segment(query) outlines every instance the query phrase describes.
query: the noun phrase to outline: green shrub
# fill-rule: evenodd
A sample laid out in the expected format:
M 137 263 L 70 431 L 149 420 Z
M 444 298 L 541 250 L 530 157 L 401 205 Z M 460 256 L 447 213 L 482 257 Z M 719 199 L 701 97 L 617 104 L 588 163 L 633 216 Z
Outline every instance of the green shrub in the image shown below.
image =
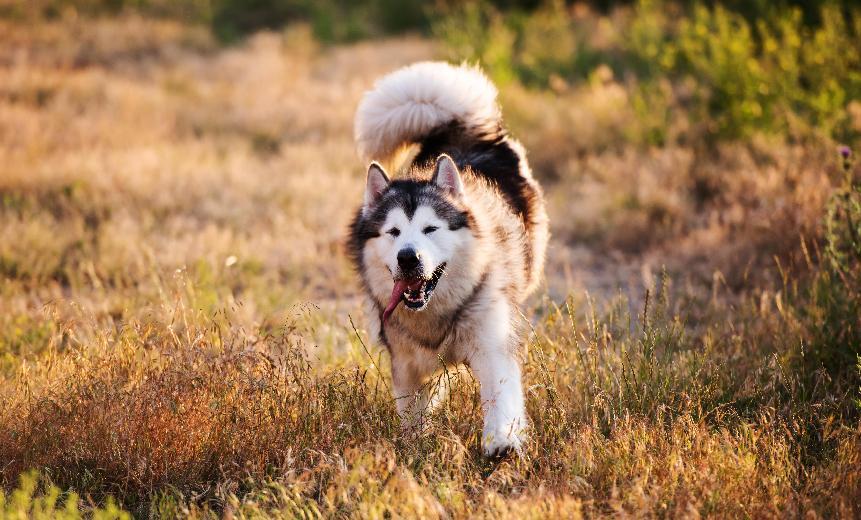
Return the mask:
M 817 367 L 822 366 L 835 377 L 846 375 L 859 375 L 851 369 L 861 355 L 861 184 L 853 178 L 850 158 L 847 149 L 844 161 L 845 178 L 843 186 L 833 195 L 829 203 L 825 220 L 825 265 L 813 284 L 812 293 L 812 305 L 818 306 L 820 310 L 816 317 L 818 321 L 810 355 Z
M 421 29 L 427 25 L 427 11 L 421 0 L 410 0 L 403 2 L 392 0 L 368 0 L 357 2 L 338 0 L 213 0 L 212 28 L 223 41 L 232 41 L 260 29 L 277 29 L 291 22 L 299 21 L 310 22 L 318 39 L 328 42 L 351 41 L 369 37 L 415 29 Z
M 658 0 L 640 0 L 630 12 L 615 11 L 610 18 L 591 16 L 582 21 L 564 2 L 548 1 L 535 11 L 501 11 L 488 2 L 470 2 L 448 10 L 445 18 L 434 22 L 434 33 L 447 44 L 450 59 L 480 61 L 499 83 L 515 79 L 532 88 L 552 87 L 557 78 L 576 83 L 587 80 L 599 66 L 609 66 L 617 78 L 625 78 L 645 133 L 641 140 L 658 145 L 665 141 L 654 121 L 666 121 L 667 98 L 655 86 L 658 81 L 669 79 L 679 93 L 675 109 L 682 110 L 694 124 L 693 130 L 712 138 L 741 139 L 758 132 L 799 137 L 810 134 L 847 141 L 857 138 L 858 129 L 853 127 L 846 106 L 861 95 L 861 10 L 851 5 L 823 4 L 813 23 L 805 10 L 784 4 L 762 5 L 754 9 L 734 4 L 671 3 Z M 655 104 L 647 102 L 659 93 L 664 97 Z
M 44 485 L 43 490 L 39 493 L 39 478 L 35 471 L 20 475 L 18 487 L 7 495 L 0 487 L 0 519 L 19 519 L 28 518 L 34 520 L 77 520 L 85 517 L 81 509 L 78 495 L 74 492 L 63 493 L 56 486 L 49 484 Z M 108 498 L 104 508 L 97 507 L 90 510 L 87 516 L 96 520 L 130 520 L 131 516 L 116 505 L 112 498 Z
M 83 15 L 92 16 L 115 15 L 124 11 L 133 11 L 152 16 L 175 18 L 191 22 L 199 22 L 206 23 L 210 19 L 214 0 L 29 0 L 25 2 L 0 2 L 0 18 L 25 19 L 34 17 L 52 19 L 61 16 L 70 11 Z
M 735 137 L 743 137 L 746 133 L 768 126 L 775 118 L 770 100 L 773 95 L 768 87 L 768 73 L 757 58 L 757 47 L 754 33 L 743 18 L 718 6 L 712 10 L 698 5 L 692 18 L 681 20 L 677 45 L 666 52 L 674 52 L 678 57 L 674 64 L 682 72 L 692 74 L 699 84 L 698 94 L 704 96 L 699 105 L 707 111 L 699 117 L 712 117 L 718 133 Z
M 858 34 L 853 34 L 839 8 L 827 5 L 822 12 L 823 24 L 814 29 L 805 25 L 800 9 L 781 10 L 753 25 L 740 15 L 718 6 L 711 9 L 698 5 L 691 18 L 680 22 L 677 43 L 667 41 L 665 55 L 675 55 L 676 59 L 667 61 L 666 73 L 691 75 L 700 86 L 701 106 L 705 112 L 700 116 L 712 119 L 717 134 L 728 137 L 745 137 L 754 131 L 783 132 L 789 130 L 795 114 L 827 136 L 848 137 L 846 102 L 861 94 L 859 74 Z M 852 18 L 858 25 L 859 11 L 852 11 Z
M 812 130 L 827 137 L 850 140 L 858 129 L 851 129 L 847 108 L 848 102 L 861 96 L 859 43 L 861 36 L 861 13 L 857 9 L 826 4 L 819 13 L 820 25 L 810 25 L 800 8 L 765 8 L 755 22 L 718 4 L 711 8 L 698 5 L 674 27 L 665 19 L 665 4 L 643 0 L 637 7 L 630 37 L 626 41 L 626 46 L 639 63 L 652 63 L 647 72 L 651 74 L 666 74 L 673 79 L 689 78 L 695 85 L 690 108 L 693 116 L 704 124 L 710 134 L 728 138 L 744 138 L 755 132 L 795 134 Z
M 515 34 L 499 12 L 482 2 L 466 2 L 451 10 L 434 22 L 433 29 L 434 34 L 446 43 L 449 53 L 449 58 L 456 61 L 467 60 L 480 63 L 485 70 L 501 85 L 516 79 L 512 51 L 515 41 Z
M 781 311 L 788 329 L 796 331 L 786 346 L 785 367 L 790 375 L 792 400 L 811 401 L 819 400 L 826 392 L 853 397 L 861 381 L 857 365 L 861 351 L 861 239 L 861 184 L 852 178 L 852 170 L 847 160 L 844 185 L 837 190 L 829 201 L 824 219 L 824 248 L 820 253 L 817 245 L 811 252 L 804 246 L 810 269 L 809 275 L 793 281 L 784 274 L 786 299 Z M 856 417 L 859 410 L 853 406 L 851 399 L 833 401 L 828 404 L 843 414 Z

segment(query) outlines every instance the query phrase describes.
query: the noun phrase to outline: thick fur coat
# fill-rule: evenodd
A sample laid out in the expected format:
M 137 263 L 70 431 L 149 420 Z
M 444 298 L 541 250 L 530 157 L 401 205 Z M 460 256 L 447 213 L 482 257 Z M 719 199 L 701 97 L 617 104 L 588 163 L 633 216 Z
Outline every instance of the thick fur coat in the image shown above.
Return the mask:
M 443 365 L 467 364 L 480 384 L 485 421 L 482 443 L 486 455 L 521 449 L 527 426 L 521 377 L 520 305 L 541 281 L 549 226 L 540 187 L 532 176 L 522 146 L 505 133 L 496 99 L 496 88 L 478 68 L 423 61 L 383 77 L 363 99 L 357 112 L 355 132 L 359 153 L 365 161 L 390 161 L 405 146 L 418 145 L 404 178 L 392 181 L 379 163 L 371 162 L 363 203 L 350 226 L 349 251 L 366 292 L 371 333 L 391 354 L 395 396 L 405 427 L 417 427 L 442 395 L 430 382 Z

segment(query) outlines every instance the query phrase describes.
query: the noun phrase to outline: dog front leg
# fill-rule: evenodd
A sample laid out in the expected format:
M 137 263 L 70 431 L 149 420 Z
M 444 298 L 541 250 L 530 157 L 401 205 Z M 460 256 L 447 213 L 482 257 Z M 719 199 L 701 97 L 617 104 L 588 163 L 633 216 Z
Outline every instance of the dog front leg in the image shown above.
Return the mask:
M 499 352 L 492 352 L 476 357 L 470 365 L 481 386 L 480 394 L 485 415 L 482 442 L 483 452 L 488 456 L 496 456 L 503 455 L 511 450 L 520 451 L 525 435 L 527 423 L 521 379 L 521 368 L 515 356 Z
M 426 426 L 426 418 L 436 400 L 428 374 L 423 373 L 406 363 L 399 363 L 396 357 L 392 359 L 392 371 L 393 393 L 403 429 L 409 431 L 422 431 Z
M 512 450 L 520 452 L 525 436 L 527 421 L 521 377 L 521 367 L 512 344 L 512 330 L 507 319 L 507 312 L 488 322 L 494 325 L 493 330 L 487 330 L 481 339 L 482 346 L 470 360 L 471 370 L 480 384 L 480 393 L 485 416 L 482 443 L 483 452 L 488 456 L 501 456 Z

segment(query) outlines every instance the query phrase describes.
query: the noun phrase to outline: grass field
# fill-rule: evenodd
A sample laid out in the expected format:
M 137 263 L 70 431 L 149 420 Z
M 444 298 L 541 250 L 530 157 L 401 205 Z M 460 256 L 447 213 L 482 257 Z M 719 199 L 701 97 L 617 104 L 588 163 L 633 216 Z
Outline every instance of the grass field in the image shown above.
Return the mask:
M 487 33 L 472 36 L 469 12 L 434 26 L 429 36 L 409 35 L 323 45 L 309 25 L 297 24 L 223 45 L 203 26 L 127 13 L 112 17 L 62 16 L 25 22 L 0 18 L 0 480 L 0 516 L 193 517 L 572 517 L 582 516 L 853 517 L 861 514 L 861 196 L 856 162 L 837 153 L 840 143 L 860 149 L 861 106 L 855 96 L 850 48 L 842 101 L 795 98 L 791 115 L 773 98 L 750 97 L 782 121 L 780 125 L 720 107 L 712 120 L 699 111 L 713 106 L 723 80 L 713 79 L 708 103 L 697 104 L 700 89 L 671 67 L 631 80 L 609 41 L 632 21 L 630 9 L 603 16 L 588 9 L 571 13 L 574 49 L 597 49 L 594 59 L 565 72 L 517 38 L 519 54 L 496 59 L 511 31 L 491 14 Z M 465 370 L 440 374 L 455 389 L 423 437 L 401 432 L 389 390 L 388 359 L 365 333 L 356 280 L 343 251 L 346 225 L 362 194 L 365 166 L 355 157 L 351 120 L 361 94 L 381 75 L 413 60 L 480 58 L 500 83 L 502 107 L 513 133 L 523 141 L 548 198 L 552 235 L 545 282 L 523 311 L 530 327 L 525 382 L 532 428 L 524 456 L 494 463 L 480 456 L 480 405 L 476 384 Z M 540 23 L 542 12 L 511 27 Z

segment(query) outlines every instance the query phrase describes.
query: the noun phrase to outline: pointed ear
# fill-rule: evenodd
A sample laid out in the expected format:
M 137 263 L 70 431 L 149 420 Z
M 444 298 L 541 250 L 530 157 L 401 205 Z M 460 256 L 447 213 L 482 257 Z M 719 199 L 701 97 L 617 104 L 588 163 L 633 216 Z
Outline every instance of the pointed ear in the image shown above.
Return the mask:
M 369 166 L 362 210 L 363 214 L 367 214 L 371 208 L 376 202 L 388 186 L 390 181 L 383 168 L 377 162 L 372 162 Z
M 464 189 L 459 170 L 451 157 L 445 154 L 438 156 L 432 180 L 436 185 L 455 196 L 459 196 L 463 195 Z

